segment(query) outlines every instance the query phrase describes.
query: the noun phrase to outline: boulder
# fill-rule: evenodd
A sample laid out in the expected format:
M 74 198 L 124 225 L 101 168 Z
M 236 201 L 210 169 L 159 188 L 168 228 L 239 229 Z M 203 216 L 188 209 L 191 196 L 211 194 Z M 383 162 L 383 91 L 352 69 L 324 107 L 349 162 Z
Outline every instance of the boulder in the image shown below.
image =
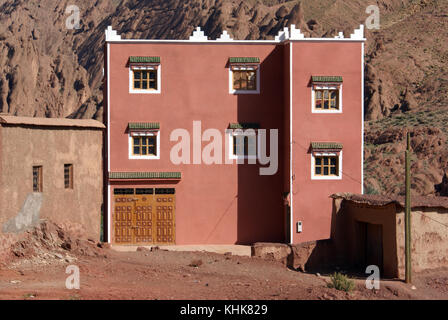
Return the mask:
M 286 265 L 288 260 L 288 256 L 291 254 L 291 250 L 290 246 L 286 244 L 276 243 L 265 243 L 259 242 L 252 245 L 251 252 L 251 256 L 273 261 L 277 261 L 281 262 Z

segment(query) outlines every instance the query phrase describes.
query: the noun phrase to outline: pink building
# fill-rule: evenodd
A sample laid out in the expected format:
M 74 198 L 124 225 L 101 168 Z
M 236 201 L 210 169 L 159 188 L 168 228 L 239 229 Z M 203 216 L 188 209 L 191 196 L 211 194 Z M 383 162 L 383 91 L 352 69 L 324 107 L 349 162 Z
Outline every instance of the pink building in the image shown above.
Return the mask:
M 329 238 L 332 219 L 332 200 L 329 196 L 337 192 L 363 193 L 363 98 L 364 42 L 363 25 L 347 39 L 341 34 L 334 38 L 304 38 L 299 29 L 292 27 L 283 31 L 273 40 L 254 41 L 232 40 L 226 32 L 218 39 L 210 41 L 198 27 L 189 40 L 145 40 L 123 39 L 110 27 L 106 30 L 104 95 L 107 132 L 105 144 L 105 223 L 108 241 L 117 244 L 247 244 L 261 241 L 295 243 Z

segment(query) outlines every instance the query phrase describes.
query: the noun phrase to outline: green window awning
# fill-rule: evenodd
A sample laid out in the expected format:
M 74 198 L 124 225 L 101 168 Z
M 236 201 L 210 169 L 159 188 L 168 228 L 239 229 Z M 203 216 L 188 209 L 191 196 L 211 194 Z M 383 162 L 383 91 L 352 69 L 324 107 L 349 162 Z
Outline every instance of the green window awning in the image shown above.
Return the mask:
M 160 57 L 156 56 L 130 56 L 129 58 L 129 62 L 132 63 L 160 63 Z
M 259 129 L 260 127 L 259 123 L 230 123 L 229 126 L 230 129 Z
M 257 57 L 230 57 L 229 60 L 230 63 L 260 63 L 260 59 Z
M 312 142 L 311 144 L 311 148 L 314 150 L 339 150 L 343 148 L 343 144 L 342 143 L 332 142 Z
M 111 179 L 122 179 L 126 180 L 143 179 L 181 179 L 181 172 L 110 172 L 109 177 Z
M 312 76 L 312 82 L 328 83 L 333 83 L 337 82 L 338 83 L 342 83 L 343 81 L 342 76 Z
M 131 122 L 133 123 L 129 123 L 128 126 L 129 130 L 141 130 L 156 129 L 160 129 L 160 124 L 157 122 Z

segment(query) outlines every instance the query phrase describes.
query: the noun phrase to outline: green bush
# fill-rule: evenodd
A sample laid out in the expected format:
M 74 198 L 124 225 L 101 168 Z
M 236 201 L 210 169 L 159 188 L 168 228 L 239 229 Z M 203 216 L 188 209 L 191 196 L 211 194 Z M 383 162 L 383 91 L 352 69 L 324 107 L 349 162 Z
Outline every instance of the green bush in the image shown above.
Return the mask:
M 365 194 L 379 195 L 381 193 L 378 190 L 371 186 L 366 186 L 365 190 Z
M 339 273 L 334 273 L 330 278 L 332 283 L 328 283 L 328 287 L 343 291 L 348 292 L 352 291 L 354 289 L 355 285 L 354 281 L 347 276 L 343 274 Z

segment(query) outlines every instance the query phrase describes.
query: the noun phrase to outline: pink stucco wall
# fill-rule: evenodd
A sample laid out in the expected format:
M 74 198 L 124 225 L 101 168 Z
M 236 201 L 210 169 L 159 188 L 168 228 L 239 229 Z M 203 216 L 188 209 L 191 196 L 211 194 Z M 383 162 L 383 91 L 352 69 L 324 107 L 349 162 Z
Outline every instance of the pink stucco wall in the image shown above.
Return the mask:
M 174 183 L 166 181 L 147 182 L 111 182 L 111 193 L 114 185 L 133 187 L 137 186 L 162 187 L 176 187 L 176 244 L 216 244 L 251 243 L 259 241 L 288 242 L 289 222 L 293 223 L 293 243 L 328 238 L 330 234 L 332 202 L 328 195 L 338 192 L 361 192 L 362 117 L 361 98 L 362 75 L 360 42 L 314 42 L 306 41 L 281 44 L 263 43 L 206 44 L 193 43 L 110 43 L 110 100 L 107 108 L 110 113 L 110 171 L 152 171 L 161 172 L 180 171 L 183 179 Z M 195 120 L 202 120 L 202 131 L 211 128 L 219 129 L 223 134 L 231 122 L 259 122 L 261 129 L 279 129 L 279 166 L 276 176 L 259 176 L 259 165 L 208 165 L 204 164 L 174 165 L 170 160 L 170 150 L 177 142 L 170 142 L 170 133 L 177 128 L 187 129 L 192 136 L 192 127 Z M 311 174 L 309 146 L 312 141 L 334 141 L 343 143 L 343 179 L 335 181 L 311 181 Z M 311 75 L 341 75 L 343 79 L 343 114 L 311 114 Z M 161 94 L 129 94 L 128 56 L 161 56 Z M 161 138 L 160 160 L 128 160 L 128 134 L 126 130 L 129 122 L 159 122 Z M 228 63 L 229 57 L 260 57 L 261 94 L 241 95 L 229 95 L 229 80 Z M 283 195 L 290 191 L 290 142 L 289 127 L 290 89 L 290 45 L 293 49 L 293 89 L 292 137 L 293 143 L 293 218 L 287 218 Z M 295 224 L 298 220 L 303 222 L 303 233 L 296 233 Z M 203 141 L 202 148 L 209 143 Z M 223 155 L 225 146 L 223 138 Z
M 302 42 L 292 43 L 293 79 L 293 109 L 292 113 L 293 123 L 293 217 L 294 231 L 293 243 L 330 238 L 332 200 L 328 197 L 335 192 L 352 192 L 361 193 L 362 189 L 362 78 L 362 42 Z M 343 76 L 343 99 L 342 113 L 336 114 L 317 114 L 311 112 L 311 91 L 310 80 L 313 75 Z M 342 164 L 343 174 L 341 180 L 311 180 L 311 154 L 309 150 L 311 142 L 343 142 L 343 155 Z M 303 221 L 303 233 L 296 233 L 296 221 Z
M 110 51 L 110 142 L 110 171 L 182 171 L 182 178 L 176 185 L 176 244 L 214 244 L 247 243 L 258 241 L 284 241 L 281 162 L 277 174 L 272 176 L 259 176 L 259 165 L 173 165 L 169 158 L 171 147 L 177 143 L 170 141 L 170 133 L 177 128 L 187 129 L 192 134 L 193 121 L 202 120 L 202 131 L 209 128 L 215 128 L 223 132 L 232 122 L 258 122 L 263 129 L 283 127 L 283 48 L 267 44 L 234 45 L 166 44 L 112 44 Z M 128 160 L 128 136 L 126 130 L 128 122 L 159 122 L 161 138 L 160 160 Z M 229 95 L 228 61 L 231 56 L 259 57 L 261 61 L 261 93 L 256 95 Z M 129 94 L 129 72 L 127 66 L 129 56 L 160 56 L 162 69 L 161 78 L 161 94 Z M 209 142 L 202 142 L 203 148 Z

